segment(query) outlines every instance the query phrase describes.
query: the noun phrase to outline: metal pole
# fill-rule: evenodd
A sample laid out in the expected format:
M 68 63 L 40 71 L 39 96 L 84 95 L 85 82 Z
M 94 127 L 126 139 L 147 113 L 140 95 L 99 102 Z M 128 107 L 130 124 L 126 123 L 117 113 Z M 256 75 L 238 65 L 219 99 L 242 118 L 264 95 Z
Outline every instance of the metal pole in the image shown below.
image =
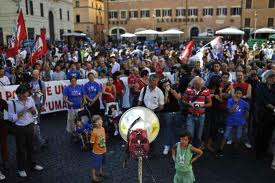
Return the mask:
M 256 35 L 257 23 L 257 14 L 258 16 L 257 11 L 255 11 L 255 23 L 254 28 L 255 30 L 254 35 L 254 39 L 256 39 Z
M 142 183 L 142 157 L 139 157 L 138 160 L 138 183 Z

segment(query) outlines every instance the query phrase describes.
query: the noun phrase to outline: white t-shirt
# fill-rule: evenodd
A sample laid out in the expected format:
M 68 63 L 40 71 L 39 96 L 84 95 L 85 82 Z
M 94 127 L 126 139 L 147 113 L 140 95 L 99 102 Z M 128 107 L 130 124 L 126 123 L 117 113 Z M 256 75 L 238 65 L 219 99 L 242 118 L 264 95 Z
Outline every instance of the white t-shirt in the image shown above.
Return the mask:
M 120 71 L 120 66 L 116 61 L 113 65 L 112 63 L 112 74 L 116 72 L 116 71 Z
M 10 85 L 10 81 L 8 77 L 6 76 L 2 76 L 4 77 L 0 78 L 0 86 L 5 86 Z
M 143 101 L 145 106 L 150 109 L 153 110 L 157 108 L 162 105 L 164 105 L 164 95 L 162 91 L 157 87 L 153 90 L 151 92 L 148 85 L 146 91 L 144 98 L 144 101 Z M 142 101 L 143 99 L 143 93 L 145 88 L 143 88 L 140 93 L 139 100 L 140 101 Z

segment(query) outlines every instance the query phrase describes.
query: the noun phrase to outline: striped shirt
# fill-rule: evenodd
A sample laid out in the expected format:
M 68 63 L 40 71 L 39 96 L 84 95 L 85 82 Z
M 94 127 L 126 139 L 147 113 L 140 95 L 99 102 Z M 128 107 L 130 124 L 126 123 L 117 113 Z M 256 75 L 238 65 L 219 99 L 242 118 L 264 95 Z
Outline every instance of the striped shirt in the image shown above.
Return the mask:
M 205 104 L 211 101 L 210 90 L 206 88 L 201 92 L 191 87 L 188 87 L 185 92 L 183 96 L 183 99 L 185 102 L 192 103 L 195 105 L 196 105 L 199 107 L 189 108 L 188 111 L 189 113 L 196 114 L 204 114 L 205 112 L 205 107 L 202 107 L 198 105 L 203 104 Z M 199 96 L 196 95 L 200 94 L 199 95 Z

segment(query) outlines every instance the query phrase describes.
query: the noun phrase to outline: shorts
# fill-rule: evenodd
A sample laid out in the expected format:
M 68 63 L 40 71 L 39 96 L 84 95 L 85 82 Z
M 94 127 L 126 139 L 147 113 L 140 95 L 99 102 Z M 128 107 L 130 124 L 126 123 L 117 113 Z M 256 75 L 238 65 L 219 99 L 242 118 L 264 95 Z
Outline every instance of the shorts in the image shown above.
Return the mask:
M 225 132 L 224 134 L 224 138 L 227 140 L 231 140 L 233 136 L 232 137 L 233 129 L 236 129 L 236 139 L 239 140 L 240 140 L 240 139 L 242 136 L 242 132 L 243 126 L 239 125 L 240 126 L 226 126 Z
M 102 165 L 105 164 L 105 155 L 103 154 L 98 154 L 92 153 L 92 168 L 98 170 L 99 170 Z

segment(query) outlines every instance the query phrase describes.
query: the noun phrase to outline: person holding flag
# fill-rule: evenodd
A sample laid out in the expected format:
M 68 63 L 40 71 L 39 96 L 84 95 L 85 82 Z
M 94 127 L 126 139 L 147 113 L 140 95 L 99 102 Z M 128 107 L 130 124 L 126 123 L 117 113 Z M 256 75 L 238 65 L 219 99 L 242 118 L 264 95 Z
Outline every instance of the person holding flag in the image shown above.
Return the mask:
M 48 50 L 45 34 L 45 32 L 41 31 L 41 32 L 40 36 L 36 36 L 33 49 L 30 60 L 29 61 L 29 65 L 31 65 L 35 64 L 38 58 L 42 57 L 46 54 Z

